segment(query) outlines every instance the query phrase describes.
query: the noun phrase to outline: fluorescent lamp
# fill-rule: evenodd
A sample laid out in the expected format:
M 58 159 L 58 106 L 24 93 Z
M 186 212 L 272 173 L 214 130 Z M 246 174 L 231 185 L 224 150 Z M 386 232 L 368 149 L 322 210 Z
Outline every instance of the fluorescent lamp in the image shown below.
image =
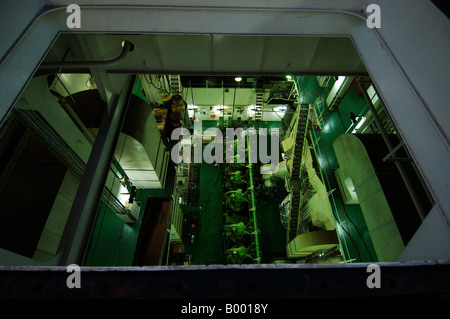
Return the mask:
M 235 77 L 235 81 L 238 82 L 242 81 L 242 77 Z
M 352 132 L 352 133 L 356 133 L 358 129 L 362 126 L 366 119 L 367 118 L 363 117 L 361 119 L 355 128 Z
M 338 76 L 338 78 L 335 85 L 340 88 L 340 87 L 344 81 L 346 77 L 344 76 Z

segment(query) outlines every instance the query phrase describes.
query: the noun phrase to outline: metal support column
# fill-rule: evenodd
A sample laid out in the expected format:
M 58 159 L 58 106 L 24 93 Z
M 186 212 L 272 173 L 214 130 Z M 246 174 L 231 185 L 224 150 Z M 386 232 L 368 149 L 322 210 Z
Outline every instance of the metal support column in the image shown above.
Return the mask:
M 385 129 L 371 100 L 367 93 L 361 80 L 358 80 L 357 82 L 366 101 L 371 111 L 375 121 L 386 144 L 390 153 L 394 157 L 396 153 L 396 148 L 391 141 Z M 421 203 L 417 197 L 416 193 L 408 176 L 405 169 L 400 161 L 395 161 L 395 164 L 404 182 L 411 197 L 420 217 L 422 221 L 425 219 L 426 215 Z
M 134 82 L 135 76 L 127 78 L 120 94 L 112 97 L 110 103 L 109 111 L 104 118 L 102 122 L 89 158 L 68 218 L 60 243 L 58 256 L 60 265 L 73 264 L 81 264 L 90 238 L 92 228 L 100 202 L 101 195 L 104 188 L 108 172 L 110 168 L 115 148 L 130 100 L 132 88 Z

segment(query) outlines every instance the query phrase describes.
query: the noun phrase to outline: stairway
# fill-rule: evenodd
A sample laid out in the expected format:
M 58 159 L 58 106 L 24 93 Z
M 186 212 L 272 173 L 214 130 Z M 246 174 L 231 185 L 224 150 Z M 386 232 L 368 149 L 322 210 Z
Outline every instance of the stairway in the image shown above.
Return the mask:
M 292 240 L 297 236 L 297 232 L 299 217 L 300 210 L 301 194 L 300 190 L 298 186 L 300 183 L 300 172 L 302 160 L 302 156 L 305 142 L 307 144 L 306 135 L 308 128 L 309 106 L 301 104 L 299 112 L 299 119 L 297 123 L 297 129 L 294 154 L 292 174 L 291 177 L 291 183 L 293 187 L 291 206 L 291 211 L 290 215 L 289 226 L 288 241 Z
M 297 130 L 295 143 L 295 147 L 293 165 L 293 169 L 291 179 L 299 179 L 300 170 L 302 159 L 303 148 L 306 140 L 307 127 L 308 121 L 308 117 L 309 105 L 300 105 L 299 118 L 297 125 Z
M 396 134 L 395 128 L 392 122 L 388 119 L 384 119 L 382 122 L 385 130 L 388 134 Z
M 292 197 L 291 208 L 291 213 L 290 217 L 289 224 L 288 243 L 289 242 L 294 239 L 297 235 L 298 224 L 299 216 L 300 196 L 300 192 L 294 192 Z
M 262 110 L 264 106 L 264 96 L 265 94 L 264 89 L 258 88 L 256 88 L 256 94 L 255 113 L 255 117 L 254 126 L 257 131 L 259 130 L 259 129 L 262 125 Z

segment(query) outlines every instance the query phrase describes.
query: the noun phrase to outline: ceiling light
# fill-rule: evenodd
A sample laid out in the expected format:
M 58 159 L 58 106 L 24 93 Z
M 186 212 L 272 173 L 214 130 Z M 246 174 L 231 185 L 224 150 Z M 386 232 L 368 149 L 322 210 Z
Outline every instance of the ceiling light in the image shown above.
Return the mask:
M 337 78 L 335 83 L 336 87 L 340 87 L 344 81 L 346 77 L 344 76 L 338 76 L 338 78 Z
M 235 81 L 238 82 L 242 81 L 242 77 L 235 77 Z
M 357 132 L 361 126 L 362 126 L 366 119 L 365 117 L 360 117 L 360 121 L 359 122 L 355 128 L 352 132 L 353 134 Z

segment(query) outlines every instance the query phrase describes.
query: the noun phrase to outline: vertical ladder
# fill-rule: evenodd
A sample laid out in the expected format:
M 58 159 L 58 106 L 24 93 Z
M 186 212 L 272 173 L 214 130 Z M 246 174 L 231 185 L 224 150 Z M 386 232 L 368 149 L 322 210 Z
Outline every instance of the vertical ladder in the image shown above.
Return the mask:
M 169 80 L 170 90 L 170 94 L 173 96 L 177 95 L 181 95 L 181 93 L 183 90 L 183 88 L 181 84 L 181 79 L 180 75 L 169 75 L 168 82 Z M 182 123 L 183 127 L 190 127 L 191 123 L 188 112 L 186 107 L 183 114 Z
M 256 88 L 256 94 L 255 113 L 255 117 L 254 126 L 257 131 L 259 130 L 259 129 L 262 125 L 262 113 L 264 105 L 264 97 L 265 93 L 264 89 L 260 88 Z
M 169 75 L 169 80 L 171 95 L 175 95 L 180 94 L 181 90 L 181 83 L 180 76 L 178 75 Z

